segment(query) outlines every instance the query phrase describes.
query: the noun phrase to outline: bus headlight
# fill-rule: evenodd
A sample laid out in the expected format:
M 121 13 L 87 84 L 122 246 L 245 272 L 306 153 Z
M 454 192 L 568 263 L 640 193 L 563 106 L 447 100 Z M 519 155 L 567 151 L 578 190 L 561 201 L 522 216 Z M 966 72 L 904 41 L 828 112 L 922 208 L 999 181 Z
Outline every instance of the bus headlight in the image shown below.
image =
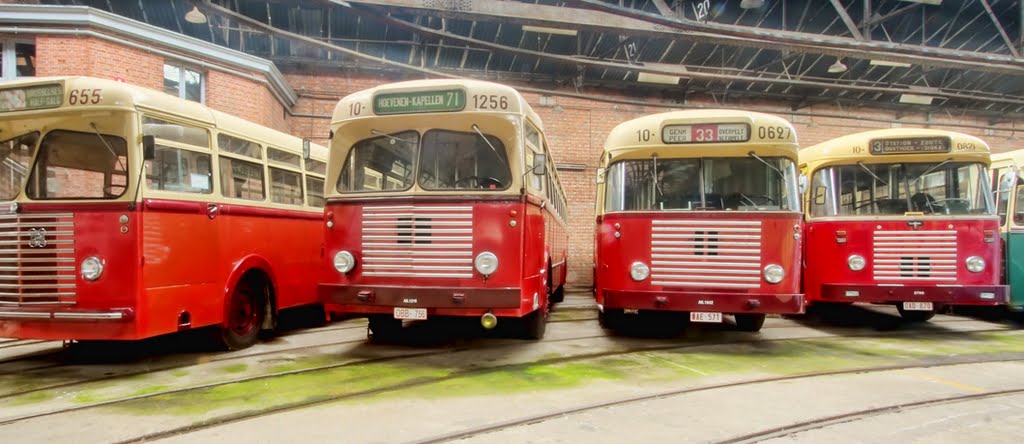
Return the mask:
M 333 259 L 333 264 L 336 270 L 341 273 L 347 273 L 353 269 L 356 262 L 354 257 L 349 251 L 341 251 L 336 253 Z
M 848 264 L 849 268 L 853 271 L 860 271 L 865 267 L 866 263 L 865 259 L 861 256 L 856 254 L 849 256 L 848 260 Z
M 634 262 L 630 268 L 630 274 L 632 278 L 636 281 L 642 281 L 646 279 L 649 275 L 650 271 L 649 267 L 645 264 L 641 262 Z
M 765 280 L 772 284 L 776 284 L 782 281 L 785 276 L 784 269 L 780 266 L 775 264 L 771 264 L 764 268 L 763 275 Z
M 488 252 L 482 252 L 474 259 L 474 265 L 477 271 L 484 276 L 488 276 L 494 273 L 498 267 L 498 259 L 495 254 Z
M 102 276 L 104 268 L 102 262 L 98 257 L 90 256 L 83 260 L 80 266 L 80 271 L 81 275 L 85 280 L 94 281 L 98 279 Z
M 977 273 L 983 271 L 985 268 L 986 263 L 985 263 L 984 259 L 978 256 L 970 256 L 966 261 L 966 266 L 969 271 Z

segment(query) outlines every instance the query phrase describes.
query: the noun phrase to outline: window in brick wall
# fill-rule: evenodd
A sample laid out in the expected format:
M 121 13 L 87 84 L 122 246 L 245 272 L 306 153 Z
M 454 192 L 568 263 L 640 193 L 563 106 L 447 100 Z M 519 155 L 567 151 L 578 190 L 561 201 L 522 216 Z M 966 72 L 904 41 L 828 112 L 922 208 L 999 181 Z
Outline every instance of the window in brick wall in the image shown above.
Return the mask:
M 36 58 L 35 43 L 11 39 L 0 39 L 0 78 L 7 80 L 22 77 L 31 77 L 36 75 Z
M 205 103 L 205 78 L 201 72 L 181 66 L 166 64 L 164 66 L 164 91 L 169 94 L 176 96 L 180 98 L 201 103 Z

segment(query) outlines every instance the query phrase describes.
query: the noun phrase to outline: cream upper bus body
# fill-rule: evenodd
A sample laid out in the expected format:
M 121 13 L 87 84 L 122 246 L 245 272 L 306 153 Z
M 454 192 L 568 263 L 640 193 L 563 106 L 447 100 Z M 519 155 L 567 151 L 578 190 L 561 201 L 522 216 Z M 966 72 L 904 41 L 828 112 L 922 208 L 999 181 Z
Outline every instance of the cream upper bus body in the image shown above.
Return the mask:
M 535 132 L 538 138 L 533 149 L 537 152 L 546 152 L 541 119 L 517 90 L 507 86 L 483 81 L 465 80 L 419 80 L 388 84 L 351 94 L 339 101 L 333 113 L 332 124 L 331 158 L 328 177 L 328 195 L 357 195 L 362 196 L 393 195 L 396 190 L 380 191 L 341 191 L 338 186 L 342 169 L 356 143 L 379 137 L 391 137 L 402 132 L 415 132 L 420 138 L 428 131 L 441 130 L 468 134 L 477 137 L 481 134 L 498 138 L 505 149 L 511 173 L 511 182 L 495 190 L 486 190 L 487 195 L 520 194 L 523 187 L 523 176 L 527 169 L 527 132 Z M 414 194 L 465 194 L 466 190 L 424 190 L 414 177 L 411 185 L 402 191 Z M 547 162 L 553 164 L 549 154 Z
M 143 159 L 142 135 L 154 134 L 157 144 L 211 154 L 212 171 L 217 171 L 218 135 L 225 134 L 246 139 L 261 146 L 261 158 L 252 160 L 266 164 L 267 147 L 302 156 L 302 139 L 206 107 L 198 103 L 181 99 L 162 92 L 111 80 L 86 77 L 41 77 L 0 83 L 0 141 L 31 132 L 39 132 L 38 139 L 43 139 L 53 130 L 73 131 L 88 137 L 96 133 L 114 137 L 111 141 L 124 145 L 128 185 L 117 197 L 73 200 L 135 201 L 142 197 L 136 195 L 135 190 L 175 198 L 196 199 L 200 195 L 166 190 L 149 190 L 146 186 L 138 187 L 139 166 Z M 90 162 L 106 162 L 114 159 L 84 154 L 76 157 L 72 149 L 59 162 L 88 169 Z M 310 143 L 309 159 L 323 163 L 327 161 L 327 147 Z M 205 201 L 222 201 L 218 182 L 211 178 L 212 188 L 201 198 Z M 0 196 L 0 200 L 30 202 L 34 200 L 24 192 L 24 183 L 16 196 Z M 31 159 L 24 167 L 25 181 L 35 162 L 37 147 L 32 149 Z M 186 144 L 183 128 L 190 128 L 200 135 Z M 60 201 L 60 198 L 47 198 L 46 201 Z M 267 199 L 267 206 L 278 206 Z M 295 167 L 296 172 L 301 172 L 303 167 Z M 313 175 L 324 176 L 322 171 Z
M 748 158 L 752 153 L 762 158 L 784 158 L 796 164 L 799 148 L 795 130 L 787 120 L 773 115 L 739 110 L 715 109 L 676 111 L 649 115 L 621 123 L 611 131 L 606 141 L 600 161 L 596 214 L 600 215 L 606 212 L 604 198 L 607 187 L 603 176 L 607 168 L 620 161 L 656 158 L 660 161 L 668 159 L 719 158 Z M 703 140 L 705 135 L 714 135 L 713 141 Z

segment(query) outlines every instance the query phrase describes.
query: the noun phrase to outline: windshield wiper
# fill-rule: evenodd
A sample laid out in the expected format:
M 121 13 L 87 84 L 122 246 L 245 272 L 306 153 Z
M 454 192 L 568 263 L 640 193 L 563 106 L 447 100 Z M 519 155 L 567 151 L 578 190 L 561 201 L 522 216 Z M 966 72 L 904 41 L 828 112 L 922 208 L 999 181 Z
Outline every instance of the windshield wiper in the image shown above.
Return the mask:
M 476 124 L 472 124 L 471 128 L 481 137 L 494 153 L 500 162 L 501 161 L 507 168 L 508 166 L 506 162 L 496 149 L 487 138 L 480 130 Z
M 396 141 L 408 144 L 411 144 L 415 142 L 405 140 L 383 132 L 379 131 L 375 129 L 370 129 L 371 134 L 379 135 L 387 138 L 393 141 Z
M 98 130 L 97 126 L 94 122 L 90 122 L 90 125 L 96 134 L 108 150 L 113 156 L 116 161 L 121 168 L 121 170 L 127 173 L 127 169 L 122 161 L 120 156 L 115 152 L 102 135 Z
M 751 150 L 747 155 L 756 159 L 776 172 L 779 176 L 779 177 L 784 179 L 785 177 L 784 173 L 777 167 L 766 161 L 762 158 L 757 155 Z
M 871 176 L 886 186 L 890 185 L 885 181 L 873 173 L 862 161 L 858 161 L 857 164 L 859 166 Z
M 951 157 L 931 167 L 926 170 L 921 174 L 915 177 L 914 182 L 919 180 L 928 174 L 934 171 L 953 160 Z

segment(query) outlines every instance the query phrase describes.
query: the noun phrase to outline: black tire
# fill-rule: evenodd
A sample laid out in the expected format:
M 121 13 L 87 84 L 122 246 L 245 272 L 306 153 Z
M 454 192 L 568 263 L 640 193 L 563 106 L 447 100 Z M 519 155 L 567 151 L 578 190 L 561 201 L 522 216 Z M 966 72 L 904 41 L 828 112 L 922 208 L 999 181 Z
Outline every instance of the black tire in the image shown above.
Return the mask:
M 244 276 L 235 287 L 230 297 L 228 311 L 224 325 L 219 328 L 219 341 L 226 350 L 240 350 L 251 346 L 258 341 L 265 318 L 268 289 L 264 281 L 254 276 Z
M 530 340 L 538 340 L 543 339 L 546 331 L 547 319 L 543 309 L 539 309 L 522 318 L 523 327 L 522 338 Z
M 929 311 L 913 310 L 903 310 L 902 304 L 898 304 L 897 308 L 900 315 L 906 322 L 912 322 L 916 323 L 921 322 L 925 322 L 933 318 L 935 314 L 934 310 Z
M 368 317 L 368 339 L 378 341 L 393 341 L 399 336 L 402 330 L 402 320 L 393 317 L 388 315 L 372 315 Z
M 599 323 L 602 328 L 615 331 L 621 328 L 623 315 L 623 310 L 619 309 L 605 309 L 598 312 L 598 319 Z
M 738 330 L 748 332 L 758 332 L 762 328 L 766 318 L 766 314 L 753 313 L 751 314 L 735 314 L 736 325 Z
M 554 291 L 551 295 L 550 300 L 552 304 L 560 303 L 564 301 L 564 286 L 561 286 L 554 290 Z

